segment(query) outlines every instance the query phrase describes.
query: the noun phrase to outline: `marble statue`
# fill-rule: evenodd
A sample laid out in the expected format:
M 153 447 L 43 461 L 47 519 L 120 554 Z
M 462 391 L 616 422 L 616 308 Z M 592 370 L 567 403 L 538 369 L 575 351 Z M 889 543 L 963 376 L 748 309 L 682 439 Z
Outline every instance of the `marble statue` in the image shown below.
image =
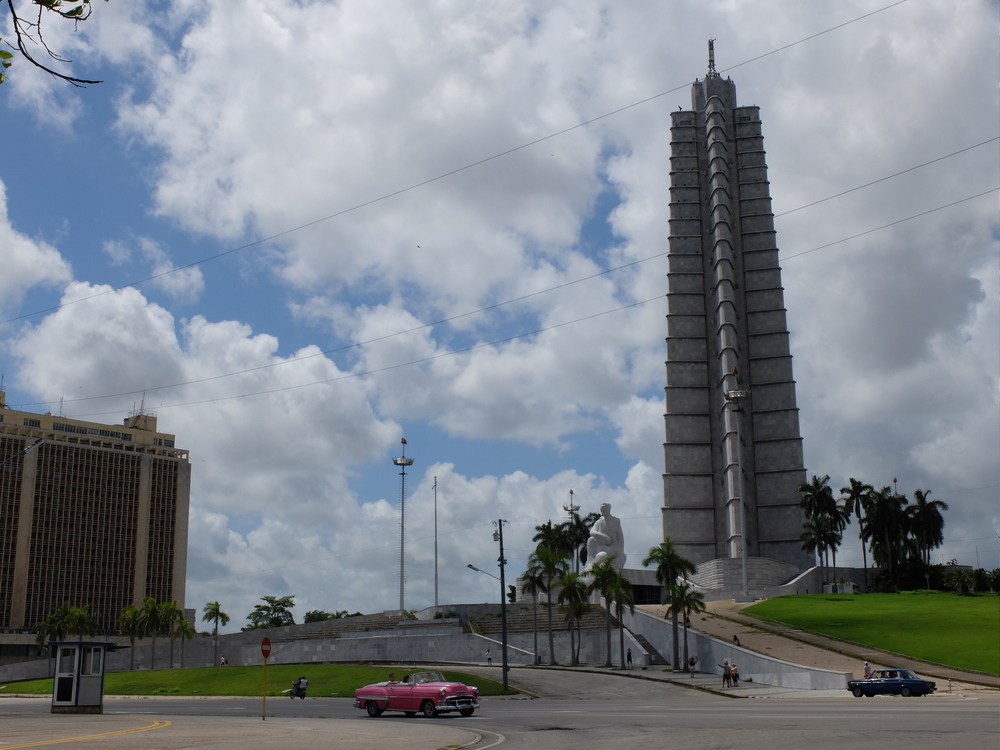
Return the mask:
M 592 567 L 607 559 L 612 559 L 612 565 L 619 573 L 624 567 L 626 558 L 623 533 L 619 519 L 611 515 L 611 507 L 609 503 L 603 503 L 600 507 L 601 516 L 594 524 L 590 532 L 590 536 L 587 542 L 587 564 L 582 573 L 588 574 Z

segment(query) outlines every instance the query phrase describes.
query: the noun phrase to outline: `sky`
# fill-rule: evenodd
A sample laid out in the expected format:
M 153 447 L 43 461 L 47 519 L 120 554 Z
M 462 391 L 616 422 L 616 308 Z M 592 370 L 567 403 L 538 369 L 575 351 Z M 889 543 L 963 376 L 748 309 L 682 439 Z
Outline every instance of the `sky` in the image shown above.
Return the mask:
M 931 560 L 1000 568 L 1000 111 L 997 1 L 768 0 L 500 3 L 285 0 L 110 0 L 79 26 L 50 22 L 43 31 L 51 48 L 70 61 L 59 70 L 104 83 L 77 89 L 15 58 L 0 96 L 0 370 L 10 407 L 114 424 L 142 407 L 189 452 L 193 466 L 186 607 L 219 601 L 238 630 L 262 595 L 294 595 L 296 620 L 309 610 L 378 612 L 399 606 L 401 479 L 393 457 L 415 459 L 406 475 L 405 608 L 418 610 L 435 602 L 435 560 L 440 603 L 498 601 L 496 523 L 503 519 L 508 580 L 523 570 L 537 524 L 564 521 L 570 495 L 586 514 L 608 501 L 622 522 L 630 568 L 661 540 L 665 280 L 668 228 L 669 112 L 691 107 L 690 86 L 707 72 L 707 39 L 715 39 L 716 69 L 735 82 L 740 104 L 761 107 L 807 469 L 839 489 L 851 478 L 945 501 L 945 542 Z M 854 525 L 846 530 L 837 565 L 862 564 Z

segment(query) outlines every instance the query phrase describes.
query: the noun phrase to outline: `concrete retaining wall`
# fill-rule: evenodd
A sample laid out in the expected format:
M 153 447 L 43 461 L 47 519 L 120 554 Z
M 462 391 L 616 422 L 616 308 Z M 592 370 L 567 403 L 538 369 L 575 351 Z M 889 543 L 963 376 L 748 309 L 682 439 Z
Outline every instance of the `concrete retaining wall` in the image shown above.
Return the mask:
M 688 653 L 698 658 L 697 666 L 698 672 L 719 674 L 721 679 L 723 661 L 736 662 L 742 679 L 775 686 L 803 689 L 846 689 L 848 680 L 853 679 L 852 673 L 831 671 L 790 663 L 742 648 L 699 632 L 688 629 Z M 624 618 L 626 627 L 639 633 L 669 662 L 672 658 L 672 633 L 670 620 L 657 617 L 641 611 L 637 611 L 633 614 L 626 613 Z M 683 659 L 683 627 L 679 627 L 679 654 Z

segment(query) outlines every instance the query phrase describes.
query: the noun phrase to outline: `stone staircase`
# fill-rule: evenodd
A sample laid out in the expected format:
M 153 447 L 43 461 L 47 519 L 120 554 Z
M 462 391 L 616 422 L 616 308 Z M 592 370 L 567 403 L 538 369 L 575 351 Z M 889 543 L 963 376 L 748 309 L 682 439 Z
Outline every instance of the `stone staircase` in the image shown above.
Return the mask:
M 600 605 L 589 605 L 588 611 L 578 621 L 581 630 L 607 630 L 606 610 Z M 534 618 L 530 609 L 516 614 L 509 614 L 507 620 L 508 634 L 521 633 L 529 634 L 534 632 Z M 488 615 L 477 619 L 478 631 L 483 635 L 497 635 L 501 633 L 502 624 L 500 615 Z M 552 614 L 553 631 L 567 631 L 569 626 L 565 606 L 553 605 Z M 548 604 L 539 604 L 537 618 L 539 632 L 548 632 Z M 612 616 L 611 621 L 613 629 L 621 627 L 620 623 Z
M 633 632 L 632 635 L 640 644 L 649 656 L 649 665 L 652 666 L 656 665 L 667 666 L 669 663 L 647 639 L 640 634 Z

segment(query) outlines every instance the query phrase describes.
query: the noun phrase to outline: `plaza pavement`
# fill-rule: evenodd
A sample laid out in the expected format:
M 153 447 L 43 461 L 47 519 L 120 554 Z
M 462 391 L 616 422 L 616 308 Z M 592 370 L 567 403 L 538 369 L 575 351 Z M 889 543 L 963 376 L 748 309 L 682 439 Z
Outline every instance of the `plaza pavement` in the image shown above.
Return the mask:
M 476 745 L 482 738 L 472 729 L 414 722 L 381 722 L 358 720 L 230 717 L 221 722 L 218 717 L 185 716 L 179 717 L 143 716 L 138 700 L 135 716 L 108 714 L 101 716 L 56 715 L 18 710 L 18 701 L 49 700 L 45 698 L 0 698 L 0 750 L 68 744 L 80 750 L 115 748 L 154 748 L 158 750 L 243 750 L 247 747 L 313 750 L 334 746 L 342 750 L 367 750 L 372 747 L 397 745 L 423 749 L 444 748 L 455 750 Z M 770 624 L 765 625 L 740 614 L 741 604 L 731 601 L 709 603 L 709 611 L 695 617 L 692 627 L 729 642 L 735 634 L 744 648 L 765 653 L 783 660 L 833 670 L 859 673 L 865 658 L 875 665 L 908 667 L 938 682 L 938 691 L 931 699 L 961 698 L 971 691 L 1000 688 L 1000 679 L 934 665 Z M 800 690 L 743 682 L 737 687 L 724 688 L 720 674 L 698 673 L 692 676 L 658 667 L 623 671 L 584 667 L 576 668 L 512 668 L 508 682 L 532 696 L 556 699 L 588 695 L 587 674 L 620 675 L 620 680 L 601 680 L 602 696 L 627 698 L 638 680 L 667 683 L 737 699 L 829 698 L 855 700 L 847 690 L 823 691 Z M 500 680 L 500 666 L 453 665 L 467 672 Z

